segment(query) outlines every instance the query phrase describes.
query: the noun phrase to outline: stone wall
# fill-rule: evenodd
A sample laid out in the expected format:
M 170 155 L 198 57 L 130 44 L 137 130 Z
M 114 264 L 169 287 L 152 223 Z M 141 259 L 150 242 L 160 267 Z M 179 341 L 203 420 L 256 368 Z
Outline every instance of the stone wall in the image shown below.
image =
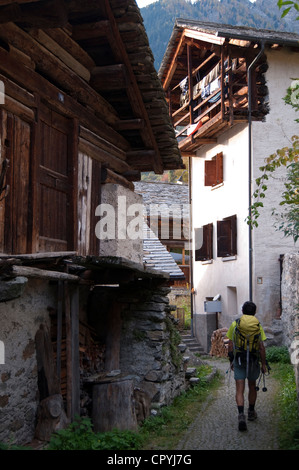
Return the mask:
M 145 392 L 149 398 L 152 408 L 159 407 L 170 404 L 176 396 L 186 389 L 185 372 L 187 363 L 180 349 L 181 338 L 174 323 L 174 318 L 170 311 L 168 295 L 170 289 L 163 287 L 152 290 L 144 290 L 142 297 L 146 300 L 132 303 L 123 311 L 122 320 L 122 328 L 120 354 L 120 368 L 135 376 L 135 385 Z
M 281 288 L 282 310 L 281 320 L 283 324 L 284 338 L 284 344 L 290 348 L 292 343 L 296 338 L 299 333 L 298 323 L 299 305 L 299 253 L 290 253 L 284 255 L 282 274 Z
M 122 257 L 134 262 L 139 263 L 143 263 L 143 234 L 142 229 L 143 225 L 143 200 L 141 196 L 120 185 L 110 183 L 102 185 L 101 200 L 101 210 L 95 214 L 101 217 L 97 225 L 96 234 L 100 241 L 100 256 L 114 256 Z
M 19 295 L 23 292 L 22 297 L 0 303 L 0 340 L 4 343 L 5 353 L 5 363 L 0 365 L 0 441 L 22 443 L 30 441 L 34 434 L 37 410 L 39 401 L 37 385 L 37 367 L 35 347 L 35 335 L 41 323 L 49 324 L 49 316 L 48 307 L 56 307 L 56 288 L 46 281 L 26 280 L 26 289 L 19 291 Z
M 180 344 L 181 339 L 170 311 L 168 295 L 169 287 L 161 287 L 161 281 L 155 283 L 151 278 L 113 289 L 104 286 L 94 300 L 96 307 L 95 314 L 99 322 L 97 331 L 104 336 L 98 338 L 106 347 L 106 357 L 110 345 L 110 366 L 117 365 L 121 372 L 131 377 L 136 393 L 136 405 L 143 409 L 146 404 L 148 414 L 155 408 L 170 404 L 176 396 L 186 389 L 185 373 L 187 368 L 187 362 Z M 57 284 L 44 280 L 23 279 L 16 291 L 13 285 L 7 297 L 11 300 L 0 302 L 0 342 L 4 349 L 4 357 L 0 358 L 0 442 L 19 444 L 30 443 L 35 435 L 40 399 L 39 390 L 39 379 L 36 346 L 36 335 L 41 325 L 51 329 L 50 312 L 55 312 L 57 305 Z M 85 316 L 91 307 L 88 285 L 80 287 L 80 317 L 86 324 L 90 320 Z
M 283 323 L 284 343 L 288 348 L 290 352 L 292 362 L 294 366 L 297 386 L 298 403 L 299 405 L 299 253 L 284 254 L 281 289 L 282 301 L 282 314 L 281 319 Z

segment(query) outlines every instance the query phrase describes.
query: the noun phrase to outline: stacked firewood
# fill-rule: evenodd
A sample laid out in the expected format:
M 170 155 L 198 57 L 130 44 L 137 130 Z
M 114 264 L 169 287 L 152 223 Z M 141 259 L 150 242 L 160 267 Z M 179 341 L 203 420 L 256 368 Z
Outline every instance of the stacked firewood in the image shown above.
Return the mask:
M 213 331 L 211 338 L 211 346 L 210 353 L 208 353 L 212 356 L 221 357 L 227 357 L 228 351 L 228 341 L 229 341 L 226 335 L 228 328 L 222 328 L 214 331 Z
M 80 322 L 80 366 L 81 372 L 85 375 L 91 375 L 104 370 L 105 354 L 105 345 L 100 344 L 96 334 L 90 326 Z

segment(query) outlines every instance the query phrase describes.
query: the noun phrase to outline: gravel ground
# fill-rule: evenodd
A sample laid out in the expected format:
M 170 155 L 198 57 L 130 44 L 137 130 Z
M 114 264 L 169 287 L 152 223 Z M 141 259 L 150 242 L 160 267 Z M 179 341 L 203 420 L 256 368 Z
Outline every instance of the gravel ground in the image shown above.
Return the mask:
M 215 359 L 211 359 L 203 360 L 219 370 L 223 378 L 223 383 L 216 391 L 211 393 L 200 412 L 179 443 L 177 450 L 278 450 L 278 438 L 277 427 L 278 417 L 275 411 L 274 398 L 278 388 L 278 384 L 271 375 L 266 376 L 266 382 L 267 392 L 262 392 L 263 383 L 261 382 L 256 404 L 256 410 L 258 417 L 255 421 L 247 421 L 247 431 L 239 432 L 238 427 L 237 407 L 235 400 L 235 384 L 233 373 L 229 374 L 228 369 L 228 361 Z M 248 401 L 247 396 L 248 392 L 248 388 L 246 383 L 245 396 L 245 409 L 247 415 Z

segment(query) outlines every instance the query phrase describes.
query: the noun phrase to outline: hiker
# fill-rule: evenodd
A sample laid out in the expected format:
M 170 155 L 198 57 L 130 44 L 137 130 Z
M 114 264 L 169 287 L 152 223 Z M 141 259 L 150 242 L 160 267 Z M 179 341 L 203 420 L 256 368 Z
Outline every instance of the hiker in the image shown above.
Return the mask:
M 255 315 L 256 311 L 256 305 L 250 301 L 246 301 L 242 307 L 242 315 L 240 319 L 233 321 L 227 333 L 229 339 L 228 350 L 228 355 L 230 362 L 230 366 L 233 371 L 236 385 L 236 401 L 238 409 L 238 427 L 240 431 L 247 430 L 246 418 L 244 411 L 244 402 L 245 380 L 248 379 L 248 399 L 249 403 L 248 414 L 248 420 L 252 421 L 257 418 L 257 414 L 255 410 L 255 405 L 257 396 L 256 381 L 260 374 L 260 370 L 264 374 L 266 371 L 266 355 L 263 341 L 267 340 L 263 329 Z M 261 368 L 259 362 L 261 360 Z

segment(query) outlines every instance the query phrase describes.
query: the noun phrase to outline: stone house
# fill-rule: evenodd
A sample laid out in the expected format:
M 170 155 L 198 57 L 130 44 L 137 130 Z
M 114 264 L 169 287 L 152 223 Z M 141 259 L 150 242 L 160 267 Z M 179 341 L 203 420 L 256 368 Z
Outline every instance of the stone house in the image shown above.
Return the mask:
M 298 76 L 299 56 L 299 34 L 271 31 L 178 19 L 175 25 L 160 68 L 159 73 L 168 101 L 182 156 L 189 157 L 192 206 L 191 218 L 193 245 L 193 320 L 194 332 L 205 349 L 209 351 L 211 331 L 219 327 L 226 327 L 241 313 L 240 308 L 244 301 L 251 299 L 258 305 L 258 315 L 270 338 L 281 332 L 281 255 L 298 251 L 292 239 L 287 239 L 273 227 L 272 208 L 279 206 L 279 196 L 283 192 L 285 172 L 281 171 L 271 179 L 259 220 L 259 227 L 251 231 L 246 221 L 252 201 L 255 180 L 260 174 L 259 168 L 265 164 L 265 159 L 278 149 L 288 145 L 292 136 L 298 133 L 295 112 L 282 101 L 292 80 Z
M 179 350 L 173 354 L 179 341 L 169 313 L 168 293 L 172 275 L 145 266 L 139 209 L 143 199 L 134 192 L 133 182 L 139 180 L 143 170 L 161 173 L 168 169 L 182 168 L 182 162 L 161 84 L 153 65 L 153 59 L 140 12 L 134 0 L 81 1 L 77 0 L 48 0 L 31 2 L 20 0 L 13 3 L 2 1 L 0 8 L 0 79 L 1 83 L 0 128 L 0 441 L 24 444 L 34 439 L 47 440 L 52 432 L 81 414 L 91 416 L 97 430 L 136 428 L 137 422 L 149 414 L 151 407 L 167 404 L 185 387 L 184 360 Z M 106 401 L 112 392 L 115 399 Z

